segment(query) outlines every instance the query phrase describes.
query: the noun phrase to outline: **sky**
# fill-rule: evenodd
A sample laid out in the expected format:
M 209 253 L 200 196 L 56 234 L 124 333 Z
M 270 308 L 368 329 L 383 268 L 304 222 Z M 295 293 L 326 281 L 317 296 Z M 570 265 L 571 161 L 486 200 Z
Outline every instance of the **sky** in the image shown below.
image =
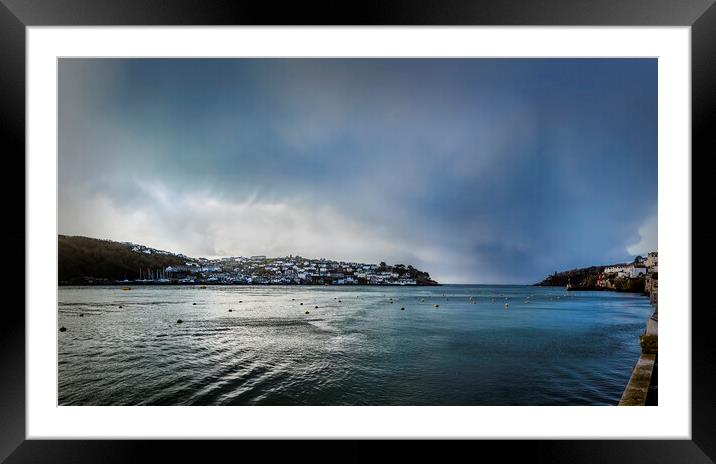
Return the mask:
M 296 255 L 350 261 L 412 264 L 443 283 L 533 283 L 554 272 L 577 267 L 623 262 L 657 249 L 657 59 L 271 59 L 59 59 L 58 232 L 141 244 L 195 257 Z

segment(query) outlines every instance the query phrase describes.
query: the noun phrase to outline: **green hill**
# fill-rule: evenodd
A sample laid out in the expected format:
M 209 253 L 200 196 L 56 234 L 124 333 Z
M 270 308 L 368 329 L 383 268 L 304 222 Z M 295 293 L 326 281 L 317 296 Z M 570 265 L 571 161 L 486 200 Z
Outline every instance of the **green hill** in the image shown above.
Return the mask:
M 143 250 L 150 250 L 151 254 L 140 251 L 133 251 L 136 245 L 79 236 L 72 236 L 58 235 L 58 279 L 60 284 L 76 284 L 90 281 L 99 282 L 138 278 L 140 269 L 149 269 L 156 270 L 172 265 L 184 264 L 185 258 L 172 254 L 142 247 Z

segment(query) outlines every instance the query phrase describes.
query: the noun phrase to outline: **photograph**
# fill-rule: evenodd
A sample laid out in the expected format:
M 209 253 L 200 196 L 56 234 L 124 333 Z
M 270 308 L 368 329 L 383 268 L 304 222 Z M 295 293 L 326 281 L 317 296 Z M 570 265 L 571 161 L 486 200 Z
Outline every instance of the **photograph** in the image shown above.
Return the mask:
M 241 57 L 203 58 L 57 57 L 57 406 L 595 406 L 658 406 L 658 246 L 659 58 L 421 57 Z
M 5 261 L 14 271 L 23 260 L 24 293 L 10 280 L 6 307 L 0 327 L 0 463 L 154 462 L 157 455 L 183 462 L 226 454 L 333 460 L 340 455 L 359 462 L 375 458 L 374 443 L 444 461 L 443 445 L 516 460 L 580 463 L 716 463 L 712 312 L 697 300 L 709 252 L 694 240 L 704 196 L 692 189 L 701 164 L 714 152 L 716 0 L 620 0 L 470 1 L 367 4 L 346 12 L 323 4 L 264 5 L 240 1 L 114 2 L 107 0 L 0 0 L 0 114 L 9 179 L 24 177 L 23 198 L 24 220 L 12 222 Z M 660 347 L 658 305 L 664 306 Z

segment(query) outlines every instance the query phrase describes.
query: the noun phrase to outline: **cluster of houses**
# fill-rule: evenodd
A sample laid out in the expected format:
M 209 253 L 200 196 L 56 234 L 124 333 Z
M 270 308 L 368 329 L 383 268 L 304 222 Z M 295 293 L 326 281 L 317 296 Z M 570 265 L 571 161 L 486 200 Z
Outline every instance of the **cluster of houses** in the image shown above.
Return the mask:
M 292 284 L 353 285 L 367 284 L 374 285 L 419 285 L 414 275 L 418 271 L 410 266 L 406 267 L 401 265 L 391 266 L 350 262 L 341 262 L 324 259 L 310 259 L 299 257 L 269 258 L 263 256 L 225 258 L 212 260 L 202 259 L 187 262 L 183 265 L 169 266 L 162 270 L 162 275 L 172 282 L 183 283 L 265 284 L 287 285 Z
M 658 252 L 654 251 L 649 253 L 646 257 L 637 256 L 633 263 L 621 264 L 606 266 L 597 280 L 596 285 L 600 287 L 610 287 L 614 278 L 628 278 L 633 279 L 641 277 L 648 278 L 650 281 L 655 280 L 658 273 Z

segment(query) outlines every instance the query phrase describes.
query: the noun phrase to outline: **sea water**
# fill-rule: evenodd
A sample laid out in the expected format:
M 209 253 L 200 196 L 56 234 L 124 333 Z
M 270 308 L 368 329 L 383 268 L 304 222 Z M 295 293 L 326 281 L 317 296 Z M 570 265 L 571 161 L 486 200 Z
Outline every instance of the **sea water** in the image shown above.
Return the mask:
M 640 353 L 638 338 L 651 311 L 647 298 L 633 294 L 606 292 L 566 292 L 562 289 L 524 286 L 445 285 L 435 287 L 349 286 L 137 286 L 125 291 L 120 287 L 59 287 L 58 324 L 67 330 L 58 334 L 58 396 L 60 405 L 616 405 Z

